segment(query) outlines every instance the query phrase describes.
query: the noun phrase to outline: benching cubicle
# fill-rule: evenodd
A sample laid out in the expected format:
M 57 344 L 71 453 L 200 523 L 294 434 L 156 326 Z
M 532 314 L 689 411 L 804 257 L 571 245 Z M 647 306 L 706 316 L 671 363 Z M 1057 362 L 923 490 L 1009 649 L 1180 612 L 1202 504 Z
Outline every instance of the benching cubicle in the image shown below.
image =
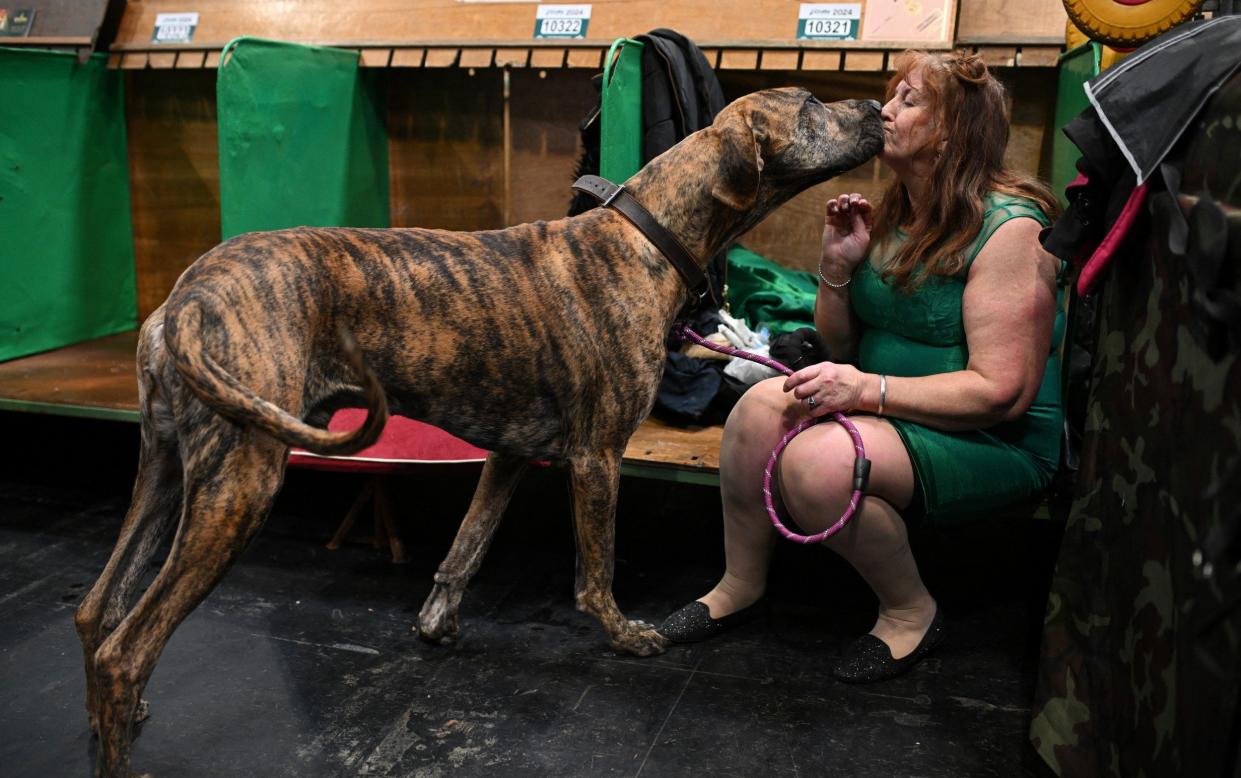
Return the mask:
M 273 14 L 267 4 L 201 0 L 191 43 L 165 44 L 152 40 L 157 15 L 185 10 L 172 0 L 124 4 L 105 74 L 123 84 L 123 139 L 128 165 L 128 196 L 90 196 L 130 215 L 107 218 L 110 229 L 129 227 L 132 256 L 133 297 L 107 292 L 138 323 L 161 303 L 184 268 L 224 237 L 243 230 L 306 223 L 488 229 L 565 214 L 577 151 L 577 124 L 596 100 L 590 81 L 612 40 L 664 26 L 686 34 L 704 50 L 729 98 L 758 89 L 792 84 L 811 88 L 822 100 L 881 96 L 893 55 L 906 48 L 972 47 L 981 53 L 1011 87 L 1013 127 L 1009 158 L 1023 169 L 1048 175 L 1056 93 L 1055 62 L 1063 48 L 1065 16 L 1059 0 L 946 0 L 912 5 L 944 13 L 923 39 L 799 40 L 797 4 L 770 0 L 741 4 L 617 0 L 595 3 L 581 39 L 534 38 L 537 3 L 465 3 L 454 0 L 375 0 L 347 8 L 321 0 L 302 2 L 296 15 Z M 115 334 L 0 363 L 0 409 L 136 419 L 133 325 Z M 814 260 L 825 197 L 842 189 L 876 195 L 885 180 L 873 162 L 793 199 L 742 239 L 747 246 L 790 267 L 809 268 Z M 626 452 L 626 472 L 710 483 L 717 477 L 719 429 L 683 430 L 648 420 Z M 241 84 L 263 78 L 289 85 L 291 95 L 315 97 L 321 106 L 292 108 L 276 95 L 231 91 L 234 66 Z M 94 36 L 34 29 L 30 40 L 84 52 Z M 862 19 L 906 11 L 913 6 L 889 0 L 861 2 Z M 85 306 L 80 289 L 61 296 Z M 236 112 L 248 99 L 257 116 Z

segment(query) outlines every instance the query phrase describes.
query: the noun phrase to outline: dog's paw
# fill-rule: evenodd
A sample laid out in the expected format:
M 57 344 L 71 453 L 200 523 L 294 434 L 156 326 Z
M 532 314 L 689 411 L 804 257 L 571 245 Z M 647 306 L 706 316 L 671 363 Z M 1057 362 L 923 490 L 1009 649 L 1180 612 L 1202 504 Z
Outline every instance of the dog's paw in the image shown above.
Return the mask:
M 441 621 L 421 620 L 411 628 L 418 634 L 419 638 L 426 642 L 437 645 L 450 645 L 456 642 L 459 632 L 459 626 L 458 621 L 454 618 L 447 621 Z
M 655 630 L 653 626 L 645 622 L 639 621 L 628 621 L 627 629 L 612 641 L 612 646 L 617 650 L 639 656 L 652 656 L 664 653 L 670 644 L 668 639 Z
M 148 701 L 144 699 L 139 699 L 138 703 L 135 709 L 133 721 L 136 724 L 144 721 L 148 719 L 150 715 L 150 706 Z

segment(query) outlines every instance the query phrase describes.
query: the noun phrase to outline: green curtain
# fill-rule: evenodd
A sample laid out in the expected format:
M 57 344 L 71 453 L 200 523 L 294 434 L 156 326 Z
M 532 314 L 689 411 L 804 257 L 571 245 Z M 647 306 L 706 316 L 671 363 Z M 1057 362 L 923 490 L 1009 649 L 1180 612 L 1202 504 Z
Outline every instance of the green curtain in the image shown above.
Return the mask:
M 1062 131 L 1069 122 L 1090 106 L 1089 100 L 1084 91 L 1084 84 L 1100 73 L 1101 46 L 1097 43 L 1089 42 L 1059 56 L 1059 65 L 1057 96 L 1054 121 L 1057 129 L 1053 138 L 1051 178 L 1052 187 L 1063 207 L 1067 205 L 1063 189 L 1077 176 L 1076 163 L 1081 153 Z
M 380 74 L 359 68 L 357 52 L 241 37 L 226 46 L 217 77 L 217 90 L 222 232 L 225 239 L 245 232 L 300 226 L 386 227 L 389 223 L 388 158 Z
M 621 38 L 614 41 L 607 55 L 601 96 L 600 157 L 600 176 L 615 183 L 623 183 L 642 167 L 643 118 L 642 113 L 642 51 L 645 45 L 639 41 Z
M 773 336 L 805 327 L 814 327 L 813 316 L 818 282 L 813 273 L 786 268 L 754 252 L 737 245 L 728 250 L 728 302 L 732 315 L 744 318 L 748 326 L 754 330 L 766 327 Z
M 122 77 L 120 71 L 108 69 L 102 53 L 80 64 L 74 54 L 36 50 L 0 48 L 0 255 L 0 361 L 136 328 L 137 316 Z

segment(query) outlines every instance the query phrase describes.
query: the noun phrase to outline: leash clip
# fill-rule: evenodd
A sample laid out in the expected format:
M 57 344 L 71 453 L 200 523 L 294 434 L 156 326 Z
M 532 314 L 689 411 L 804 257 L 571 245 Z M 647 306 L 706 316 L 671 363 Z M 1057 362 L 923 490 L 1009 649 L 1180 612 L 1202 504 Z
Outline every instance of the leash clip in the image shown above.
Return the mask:
M 622 184 L 617 186 L 615 190 L 606 197 L 602 202 L 602 207 L 608 207 L 612 202 L 615 199 L 624 191 L 624 185 Z

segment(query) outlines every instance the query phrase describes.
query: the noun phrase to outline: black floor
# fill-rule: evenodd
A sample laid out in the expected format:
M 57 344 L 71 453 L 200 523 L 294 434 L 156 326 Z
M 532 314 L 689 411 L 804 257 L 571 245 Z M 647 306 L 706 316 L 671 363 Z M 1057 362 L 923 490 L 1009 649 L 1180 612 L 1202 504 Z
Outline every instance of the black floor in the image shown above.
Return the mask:
M 361 484 L 354 477 L 293 471 L 264 532 L 215 592 L 175 633 L 146 690 L 152 713 L 134 744 L 134 768 L 161 776 L 483 775 L 488 776 L 1045 776 L 1025 738 L 1045 594 L 1054 561 L 1057 526 L 1029 521 L 914 534 L 925 578 L 950 620 L 949 642 L 913 672 L 892 682 L 855 688 L 836 682 L 826 673 L 838 651 L 873 620 L 874 598 L 846 566 L 824 549 L 781 544 L 773 565 L 771 616 L 708 643 L 643 660 L 611 652 L 596 622 L 572 609 L 573 547 L 564 474 L 535 471 L 522 485 L 482 569 L 465 597 L 462 640 L 450 648 L 425 645 L 409 630 L 470 497 L 471 476 L 410 477 L 397 491 L 412 562 L 397 567 L 368 545 L 328 552 L 323 545 Z M 138 443 L 135 425 L 0 413 L 0 428 L 7 443 L 0 480 L 0 776 L 90 776 L 95 755 L 83 706 L 84 682 L 72 613 L 106 561 L 128 501 Z M 654 621 L 707 589 L 721 571 L 719 499 L 712 488 L 626 478 L 620 490 L 616 598 L 629 616 Z

